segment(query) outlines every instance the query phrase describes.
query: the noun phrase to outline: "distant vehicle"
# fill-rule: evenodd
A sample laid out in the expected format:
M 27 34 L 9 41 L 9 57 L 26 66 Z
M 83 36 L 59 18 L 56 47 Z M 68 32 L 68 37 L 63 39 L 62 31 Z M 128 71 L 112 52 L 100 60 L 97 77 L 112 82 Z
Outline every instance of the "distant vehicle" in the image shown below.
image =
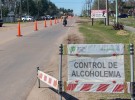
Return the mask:
M 21 20 L 24 21 L 33 21 L 33 17 L 31 16 L 22 16 Z
M 54 20 L 56 18 L 54 16 L 50 16 L 50 19 Z
M 51 16 L 50 15 L 46 15 L 46 20 L 50 20 L 51 18 Z
M 0 20 L 0 26 L 1 28 L 3 24 L 3 20 Z
M 26 19 L 24 15 L 23 17 L 22 15 L 21 20 L 25 21 Z
M 126 14 L 122 14 L 117 17 L 119 18 L 128 18 L 128 15 Z
M 45 20 L 46 18 L 46 16 L 41 16 L 40 18 L 41 20 Z

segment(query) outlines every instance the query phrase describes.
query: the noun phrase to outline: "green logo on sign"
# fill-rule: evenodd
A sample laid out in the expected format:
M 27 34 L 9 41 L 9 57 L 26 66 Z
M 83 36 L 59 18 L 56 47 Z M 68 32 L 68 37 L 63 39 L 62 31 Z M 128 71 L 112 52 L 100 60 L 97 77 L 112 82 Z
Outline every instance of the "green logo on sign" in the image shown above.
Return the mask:
M 76 47 L 74 46 L 73 45 L 70 49 L 70 53 L 76 52 L 75 51 Z

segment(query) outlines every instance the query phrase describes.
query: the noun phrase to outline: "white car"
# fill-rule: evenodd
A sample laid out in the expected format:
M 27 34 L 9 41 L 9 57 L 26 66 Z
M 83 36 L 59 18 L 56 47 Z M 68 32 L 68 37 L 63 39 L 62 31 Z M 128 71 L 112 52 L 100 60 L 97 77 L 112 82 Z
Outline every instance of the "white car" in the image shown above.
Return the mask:
M 24 16 L 20 19 L 22 19 L 22 21 L 33 21 L 33 17 L 31 16 Z

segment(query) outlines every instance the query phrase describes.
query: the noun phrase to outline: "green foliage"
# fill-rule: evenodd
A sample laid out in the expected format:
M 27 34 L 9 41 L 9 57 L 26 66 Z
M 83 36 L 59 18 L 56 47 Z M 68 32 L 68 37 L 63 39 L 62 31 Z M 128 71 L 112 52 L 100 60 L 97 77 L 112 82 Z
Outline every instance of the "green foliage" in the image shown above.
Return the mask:
M 15 11 L 15 14 L 20 16 L 21 15 L 29 15 L 39 17 L 39 16 L 50 15 L 58 15 L 61 10 L 62 9 L 58 9 L 56 5 L 52 2 L 49 0 L 11 0 L 5 1 L 7 0 L 2 0 L 3 8 L 8 8 L 8 9 L 4 9 L 3 12 L 6 18 L 8 12 L 9 12 L 12 10 L 10 9 L 9 9 L 9 5 L 8 5 L 9 3 L 12 9 L 13 10 L 11 11 Z M 70 13 L 70 14 L 73 13 L 73 10 L 69 9 L 64 9 L 64 7 L 62 12 L 66 12 L 67 14 Z
M 54 4 L 51 2 L 49 2 L 48 6 L 49 4 L 48 9 L 46 13 L 50 15 L 56 15 L 58 13 L 58 9 L 55 4 Z
M 6 15 L 7 17 L 8 12 L 9 12 L 7 7 L 3 7 L 2 10 L 4 18 Z
M 130 35 L 125 35 L 127 36 L 121 35 L 123 36 L 115 34 L 117 33 L 117 30 L 113 30 L 112 27 L 113 26 L 105 26 L 104 24 L 100 24 L 94 23 L 94 25 L 92 26 L 88 23 L 83 23 L 82 25 L 81 23 L 80 30 L 79 28 L 80 32 L 84 33 L 84 34 L 86 38 L 86 43 L 128 43 L 129 41 L 129 39 Z
M 95 22 L 100 25 L 102 24 L 105 24 L 105 21 L 104 20 L 100 20 Z
M 119 22 L 121 22 L 125 25 L 135 27 L 135 18 L 131 16 L 127 18 L 123 18 L 119 19 Z

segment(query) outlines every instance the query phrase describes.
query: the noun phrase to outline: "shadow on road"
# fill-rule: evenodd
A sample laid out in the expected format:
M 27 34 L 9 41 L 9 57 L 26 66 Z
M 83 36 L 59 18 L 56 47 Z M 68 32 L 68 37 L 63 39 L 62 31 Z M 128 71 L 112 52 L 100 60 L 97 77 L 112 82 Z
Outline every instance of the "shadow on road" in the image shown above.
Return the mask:
M 63 93 L 61 94 L 63 98 L 64 96 L 65 100 L 80 100 L 75 97 L 65 92 L 61 92 Z M 56 90 L 53 88 L 49 87 L 51 90 L 58 94 L 58 90 Z

